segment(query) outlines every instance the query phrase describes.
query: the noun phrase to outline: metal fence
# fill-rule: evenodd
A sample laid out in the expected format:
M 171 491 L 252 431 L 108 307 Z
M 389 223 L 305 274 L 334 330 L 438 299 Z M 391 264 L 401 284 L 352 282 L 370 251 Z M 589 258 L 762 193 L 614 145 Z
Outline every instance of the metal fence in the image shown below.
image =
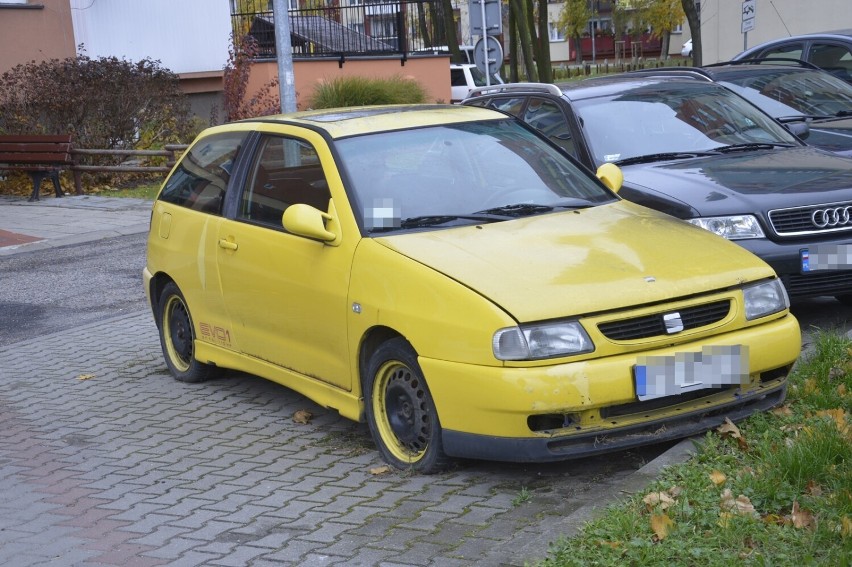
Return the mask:
M 447 43 L 442 3 L 435 0 L 364 3 L 359 0 L 357 5 L 288 10 L 293 58 L 363 56 L 399 56 L 405 59 L 411 53 L 445 51 Z M 273 11 L 232 13 L 232 24 L 235 37 L 240 38 L 248 34 L 256 39 L 260 58 L 276 58 Z

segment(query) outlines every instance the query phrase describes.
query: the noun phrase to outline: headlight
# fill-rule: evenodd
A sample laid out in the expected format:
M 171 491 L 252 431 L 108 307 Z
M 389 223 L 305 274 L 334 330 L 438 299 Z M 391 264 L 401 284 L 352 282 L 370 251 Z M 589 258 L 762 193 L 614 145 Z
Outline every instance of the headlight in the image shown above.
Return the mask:
M 780 311 L 789 307 L 789 300 L 785 289 L 780 280 L 776 279 L 771 281 L 750 286 L 743 288 L 746 319 L 751 320 L 772 314 Z
M 563 322 L 523 325 L 519 327 L 511 327 L 498 330 L 493 336 L 492 345 L 495 357 L 500 360 L 519 360 L 538 359 L 577 354 L 592 351 L 594 347 L 589 337 L 578 321 Z
M 751 215 L 735 215 L 737 216 L 711 217 L 688 219 L 687 222 L 705 229 L 718 235 L 731 240 L 757 238 L 762 238 L 765 236 L 756 218 Z

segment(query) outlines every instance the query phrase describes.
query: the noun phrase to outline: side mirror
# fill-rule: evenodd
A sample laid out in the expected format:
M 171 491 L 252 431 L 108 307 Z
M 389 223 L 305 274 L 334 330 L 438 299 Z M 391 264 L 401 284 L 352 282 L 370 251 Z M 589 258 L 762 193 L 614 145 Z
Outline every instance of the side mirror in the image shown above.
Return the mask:
M 809 136 L 809 123 L 805 121 L 799 122 L 792 122 L 784 124 L 787 130 L 794 135 L 803 140 Z
M 325 221 L 332 220 L 332 216 L 306 204 L 292 204 L 283 212 L 282 223 L 284 228 L 290 233 L 325 242 L 333 242 L 337 237 L 337 235 L 327 230 Z
M 611 163 L 604 163 L 596 170 L 596 175 L 608 188 L 617 193 L 620 189 L 622 187 L 624 178 L 623 173 L 619 167 Z

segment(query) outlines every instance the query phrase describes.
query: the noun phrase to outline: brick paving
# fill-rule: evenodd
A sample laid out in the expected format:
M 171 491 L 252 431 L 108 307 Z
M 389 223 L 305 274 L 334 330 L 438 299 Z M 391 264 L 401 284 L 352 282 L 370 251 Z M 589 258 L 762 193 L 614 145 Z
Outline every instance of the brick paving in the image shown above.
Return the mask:
M 642 453 L 625 453 L 578 462 L 530 466 L 470 461 L 440 475 L 423 476 L 395 470 L 376 475 L 370 469 L 383 465 L 364 425 L 350 422 L 287 389 L 258 378 L 237 373 L 203 384 L 181 384 L 167 374 L 151 314 L 144 311 L 0 348 L 0 565 L 120 566 L 195 565 L 230 566 L 344 565 L 385 566 L 520 565 L 544 556 L 549 542 L 568 532 L 572 513 L 621 494 L 622 482 L 641 466 Z M 305 409 L 315 416 L 308 425 L 293 422 L 292 414 Z

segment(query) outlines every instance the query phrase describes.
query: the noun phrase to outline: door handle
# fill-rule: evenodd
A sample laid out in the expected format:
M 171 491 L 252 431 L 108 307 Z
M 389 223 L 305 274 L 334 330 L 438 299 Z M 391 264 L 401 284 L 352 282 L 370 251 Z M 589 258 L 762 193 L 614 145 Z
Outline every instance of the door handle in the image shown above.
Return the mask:
M 219 247 L 228 250 L 232 250 L 237 251 L 238 247 L 237 243 L 230 241 L 226 239 L 219 239 L 218 243 Z

